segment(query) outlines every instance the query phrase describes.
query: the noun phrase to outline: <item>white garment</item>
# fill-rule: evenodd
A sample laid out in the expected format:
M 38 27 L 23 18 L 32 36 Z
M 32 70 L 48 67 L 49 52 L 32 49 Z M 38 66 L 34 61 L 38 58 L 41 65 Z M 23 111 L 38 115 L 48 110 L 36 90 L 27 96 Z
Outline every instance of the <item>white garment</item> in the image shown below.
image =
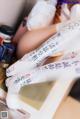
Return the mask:
M 71 15 L 70 13 L 71 19 L 79 19 L 80 17 L 80 4 L 75 4 L 77 5 L 73 5 L 71 9 Z
M 75 21 L 71 21 L 71 20 L 65 23 L 61 23 L 58 27 L 58 33 L 55 35 L 54 35 L 50 38 L 37 49 L 27 54 L 21 59 L 19 60 L 7 69 L 6 73 L 8 77 L 11 76 L 18 74 L 18 73 L 26 71 L 27 72 L 35 68 L 36 67 L 43 61 L 47 58 L 53 55 L 55 56 L 55 54 L 60 52 L 64 52 L 64 54 L 68 52 L 79 50 L 80 46 L 80 20 Z
M 67 60 L 63 60 L 57 61 L 56 62 L 45 65 L 38 68 L 33 69 L 33 70 L 28 73 L 26 71 L 14 76 L 9 78 L 9 79 L 6 80 L 6 85 L 8 88 L 8 92 L 17 93 L 19 93 L 20 90 L 23 86 L 33 84 L 45 82 L 50 81 L 54 81 L 58 79 L 63 73 L 68 71 L 68 72 L 72 70 L 73 70 L 73 71 L 76 75 L 77 76 L 79 75 L 80 77 L 80 55 L 78 55 L 73 58 Z M 17 86 L 17 91 L 16 89 Z
M 53 1 L 55 0 L 50 0 L 46 1 L 42 0 L 41 1 L 37 1 L 37 2 L 30 13 L 27 20 L 27 26 L 28 30 L 30 30 L 42 28 L 47 26 L 51 24 L 53 20 L 55 14 L 56 8 L 55 7 L 57 3 L 57 0 Z

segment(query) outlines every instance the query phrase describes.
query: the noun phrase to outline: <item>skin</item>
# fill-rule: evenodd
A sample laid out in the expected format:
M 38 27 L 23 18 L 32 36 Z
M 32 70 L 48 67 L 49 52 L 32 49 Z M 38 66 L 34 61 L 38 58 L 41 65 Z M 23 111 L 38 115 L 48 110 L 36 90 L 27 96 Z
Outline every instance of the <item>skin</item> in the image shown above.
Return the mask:
M 52 26 L 45 28 L 31 31 L 27 31 L 27 29 L 22 37 L 21 35 L 21 38 L 18 39 L 17 44 L 18 44 L 17 53 L 18 58 L 20 58 L 27 53 L 33 50 L 43 43 L 44 42 L 52 35 L 56 33 L 56 29 L 55 25 L 52 25 Z M 61 22 L 59 19 L 60 12 L 59 14 L 61 8 L 58 8 L 57 11 L 58 15 L 58 19 L 56 16 L 55 18 L 57 19 L 53 21 L 57 21 L 53 23 L 57 23 Z M 68 6 L 70 10 L 71 8 L 73 5 L 74 4 L 69 4 Z M 75 1 L 80 3 L 80 0 L 73 0 L 71 1 Z M 61 4 L 60 5 L 61 7 Z
M 56 27 L 56 25 L 54 25 L 44 28 L 39 29 L 31 31 L 27 31 L 19 41 L 18 45 L 17 54 L 18 58 L 20 58 L 26 54 L 27 53 L 28 53 L 38 47 L 50 37 L 57 32 Z

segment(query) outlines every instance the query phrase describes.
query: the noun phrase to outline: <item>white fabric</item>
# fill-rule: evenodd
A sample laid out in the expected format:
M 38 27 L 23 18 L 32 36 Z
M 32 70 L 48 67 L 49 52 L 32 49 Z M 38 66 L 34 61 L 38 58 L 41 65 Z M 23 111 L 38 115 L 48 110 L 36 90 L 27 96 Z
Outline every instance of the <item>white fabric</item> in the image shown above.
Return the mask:
M 71 9 L 71 16 L 70 14 L 71 18 L 72 19 L 79 19 L 80 17 L 80 4 L 75 4 L 77 5 L 73 5 Z
M 57 77 L 59 77 L 65 72 L 74 70 L 72 71 L 74 72 L 76 76 L 80 76 L 80 55 L 72 59 L 72 58 L 68 60 L 63 60 L 48 64 L 43 66 L 39 68 L 37 68 L 33 70 L 28 73 L 26 71 L 23 73 L 21 73 L 10 78 L 6 80 L 6 85 L 8 88 L 9 92 L 14 92 L 19 93 L 19 92 L 21 88 L 22 87 L 26 85 L 34 84 L 36 83 L 40 83 L 48 81 L 53 81 L 57 79 L 59 78 Z M 16 89 L 17 86 L 17 91 Z
M 38 1 L 33 8 L 28 17 L 27 22 L 27 26 L 28 30 L 36 29 L 44 27 L 50 25 L 52 23 L 55 13 L 56 9 L 54 3 L 53 5 L 51 0 L 51 2 L 43 1 L 45 0 L 41 1 Z
M 74 21 L 71 20 L 64 24 L 60 24 L 58 33 L 57 34 L 53 36 L 40 47 L 34 51 L 24 56 L 21 60 L 17 61 L 17 62 L 7 69 L 7 76 L 12 76 L 7 78 L 9 79 L 6 80 L 6 85 L 8 88 L 8 92 L 6 100 L 7 104 L 10 108 L 17 109 L 21 108 L 20 107 L 18 100 L 15 100 L 17 95 L 18 98 L 19 97 L 18 93 L 23 86 L 32 84 L 44 82 L 51 81 L 60 80 L 66 74 L 67 74 L 67 78 L 63 80 L 72 80 L 71 81 L 79 77 L 80 77 L 80 20 Z M 48 64 L 43 66 L 37 67 L 37 63 L 38 64 L 44 60 L 46 58 L 53 55 L 51 54 L 53 54 L 61 52 L 62 51 L 64 52 L 63 55 L 60 60 L 53 63 Z M 42 49 L 46 48 L 48 50 L 45 50 L 46 52 L 42 52 L 45 51 Z M 14 105 L 15 102 L 18 105 Z M 37 58 L 34 57 L 36 54 Z M 70 78 L 68 79 L 68 77 L 72 77 Z M 14 96 L 16 97 L 13 97 Z
M 23 58 L 19 60 L 7 69 L 6 73 L 8 77 L 11 76 L 12 76 L 25 71 L 27 72 L 33 69 L 39 65 L 40 65 L 40 63 L 46 59 L 46 58 L 51 56 L 55 56 L 55 54 L 60 52 L 64 52 L 64 54 L 68 52 L 75 51 L 80 49 L 80 20 L 76 20 L 78 21 L 67 21 L 69 22 L 62 24 L 64 23 L 60 24 L 58 33 L 50 38 L 37 49 L 33 51 L 30 53 L 26 54 Z

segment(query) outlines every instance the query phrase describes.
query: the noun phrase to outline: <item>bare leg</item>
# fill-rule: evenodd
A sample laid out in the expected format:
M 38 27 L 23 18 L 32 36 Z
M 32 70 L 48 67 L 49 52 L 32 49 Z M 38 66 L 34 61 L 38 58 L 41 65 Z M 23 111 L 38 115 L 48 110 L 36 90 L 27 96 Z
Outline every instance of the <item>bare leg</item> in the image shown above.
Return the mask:
M 21 57 L 27 53 L 35 49 L 36 48 L 44 42 L 51 36 L 57 32 L 56 27 L 56 25 L 54 25 L 44 28 L 42 28 L 37 30 L 29 31 L 26 32 L 20 40 L 18 46 L 17 54 L 19 56 L 17 57 Z

